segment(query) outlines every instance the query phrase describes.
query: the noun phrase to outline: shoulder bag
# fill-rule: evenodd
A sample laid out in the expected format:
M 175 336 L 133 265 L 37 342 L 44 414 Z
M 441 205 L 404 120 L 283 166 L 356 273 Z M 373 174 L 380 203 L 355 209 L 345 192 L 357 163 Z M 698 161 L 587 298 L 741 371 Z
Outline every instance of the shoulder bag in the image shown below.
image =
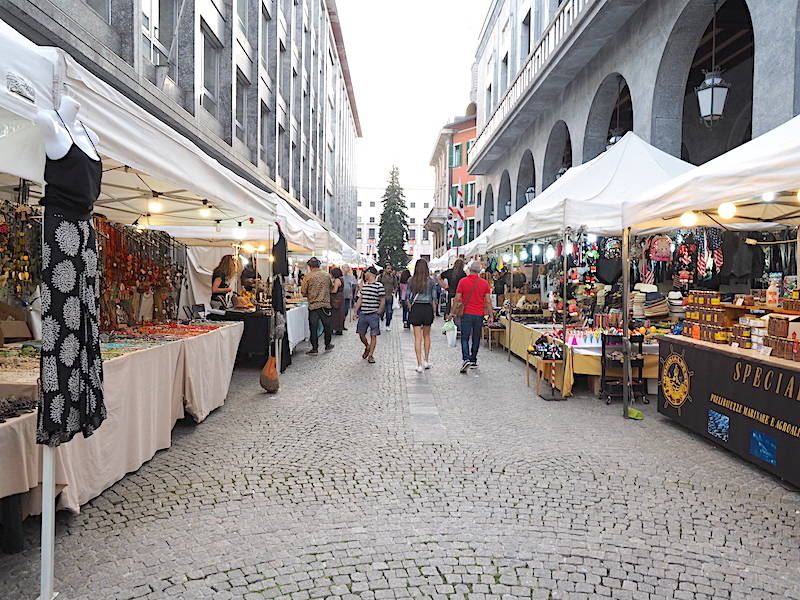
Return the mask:
M 451 309 L 451 315 L 459 318 L 463 316 L 464 311 L 466 304 L 468 304 L 475 292 L 478 284 L 480 280 L 477 276 L 474 284 L 472 289 L 466 299 L 459 302 L 454 298 Z

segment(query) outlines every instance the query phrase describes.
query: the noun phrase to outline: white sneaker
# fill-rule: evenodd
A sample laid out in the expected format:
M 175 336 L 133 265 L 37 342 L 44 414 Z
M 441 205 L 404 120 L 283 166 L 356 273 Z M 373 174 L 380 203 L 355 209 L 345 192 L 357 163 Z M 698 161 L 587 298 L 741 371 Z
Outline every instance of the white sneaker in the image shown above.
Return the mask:
M 391 331 L 391 327 L 387 326 L 385 326 L 384 329 L 384 331 Z
M 423 367 L 418 365 L 415 369 L 417 373 L 423 373 Z
M 423 365 L 424 369 L 429 369 L 433 366 L 432 363 L 426 361 Z

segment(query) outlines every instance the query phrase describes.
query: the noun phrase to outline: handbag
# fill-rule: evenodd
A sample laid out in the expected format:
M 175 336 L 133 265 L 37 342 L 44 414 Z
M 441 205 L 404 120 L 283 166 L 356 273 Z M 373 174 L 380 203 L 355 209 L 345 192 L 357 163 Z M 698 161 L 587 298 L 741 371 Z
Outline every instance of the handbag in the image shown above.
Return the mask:
M 277 369 L 277 362 L 275 357 L 270 356 L 267 361 L 260 374 L 260 384 L 263 389 L 268 392 L 273 393 L 277 392 L 279 388 L 279 379 Z
M 480 279 L 476 277 L 476 280 L 471 291 L 469 295 L 465 301 L 456 302 L 455 298 L 452 304 L 451 311 L 451 315 L 459 318 L 463 316 L 465 305 L 468 304 L 475 292 Z

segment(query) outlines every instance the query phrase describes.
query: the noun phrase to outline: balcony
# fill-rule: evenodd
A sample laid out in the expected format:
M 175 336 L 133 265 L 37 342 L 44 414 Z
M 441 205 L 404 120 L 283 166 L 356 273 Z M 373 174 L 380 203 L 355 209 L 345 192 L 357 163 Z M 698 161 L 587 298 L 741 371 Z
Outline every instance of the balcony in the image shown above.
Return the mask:
M 444 207 L 433 207 L 425 219 L 424 224 L 425 229 L 434 232 L 438 230 L 444 231 L 445 226 L 448 218 L 448 209 Z
M 624 25 L 647 0 L 567 0 L 561 4 L 557 13 L 543 33 L 514 80 L 481 130 L 469 153 L 468 160 L 470 174 L 481 175 L 489 173 L 541 113 L 551 108 L 563 90 Z

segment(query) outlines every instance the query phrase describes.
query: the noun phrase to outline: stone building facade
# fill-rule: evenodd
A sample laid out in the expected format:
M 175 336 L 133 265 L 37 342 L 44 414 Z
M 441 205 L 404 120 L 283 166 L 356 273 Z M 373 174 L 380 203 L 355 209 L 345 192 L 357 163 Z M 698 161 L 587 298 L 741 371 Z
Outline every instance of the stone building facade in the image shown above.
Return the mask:
M 193 141 L 213 158 L 263 189 L 273 191 L 294 203 L 306 215 L 312 214 L 329 225 L 351 244 L 355 243 L 356 225 L 355 145 L 361 131 L 335 0 L 8 0 L 0 4 L 0 17 L 37 44 L 58 46 L 146 110 Z
M 570 167 L 593 159 L 620 135 L 632 130 L 651 145 L 699 165 L 789 120 L 800 111 L 800 35 L 800 2 L 794 0 L 543 0 L 493 0 L 489 9 L 477 47 L 473 95 L 477 104 L 478 136 L 469 154 L 469 171 L 478 176 L 478 230 L 483 230 L 495 219 L 503 219 L 525 204 L 525 191 L 531 187 L 540 192 Z M 723 117 L 710 129 L 702 122 L 695 90 L 715 63 L 730 86 Z

